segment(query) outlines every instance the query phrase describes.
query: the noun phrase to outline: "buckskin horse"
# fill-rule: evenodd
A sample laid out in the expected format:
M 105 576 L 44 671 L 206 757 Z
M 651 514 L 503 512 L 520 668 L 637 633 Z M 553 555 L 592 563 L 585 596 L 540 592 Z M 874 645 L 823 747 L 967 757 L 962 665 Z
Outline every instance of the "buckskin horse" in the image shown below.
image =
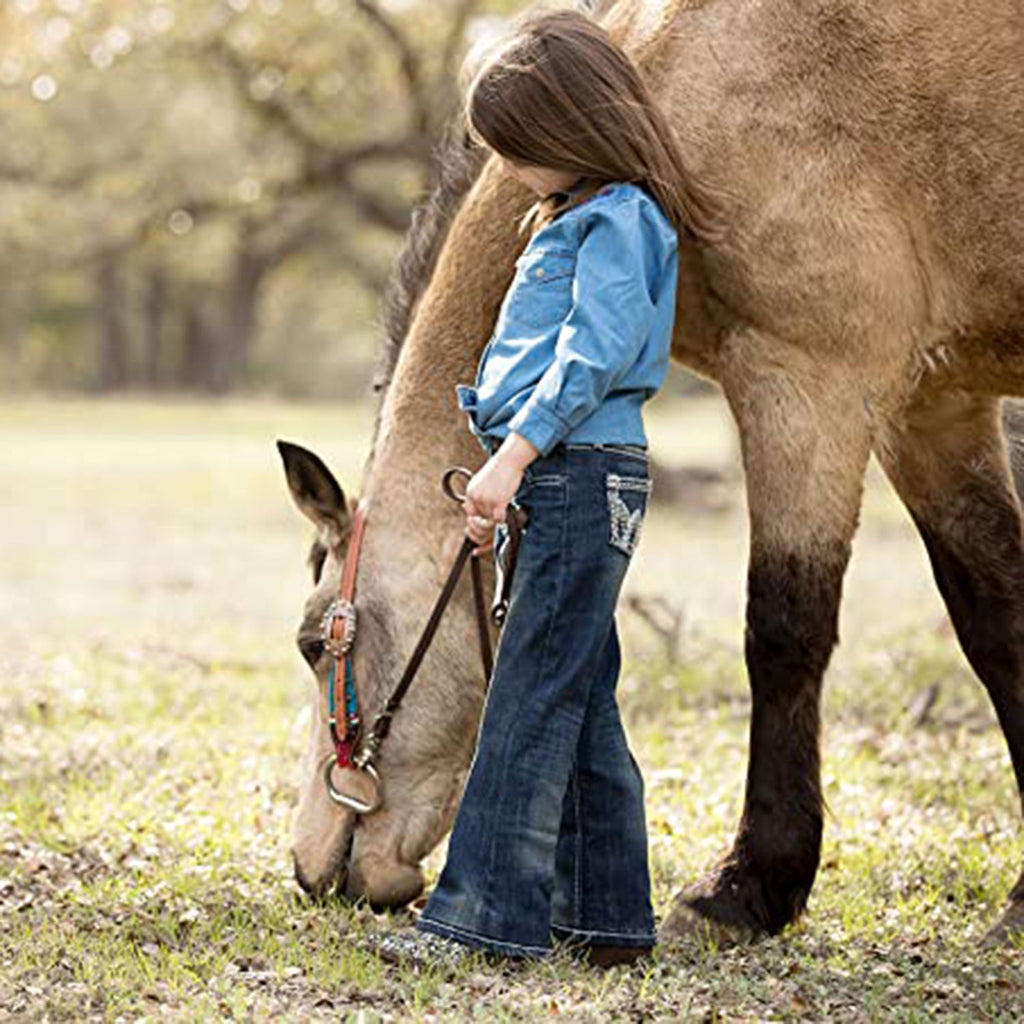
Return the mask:
M 1020 506 L 1011 482 L 999 415 L 1002 396 L 1024 393 L 1024 15 L 1020 0 L 911 0 L 889 5 L 871 0 L 622 0 L 593 13 L 633 58 L 671 118 L 693 171 L 726 191 L 728 232 L 711 245 L 682 237 L 674 360 L 719 384 L 738 426 L 749 503 L 750 547 L 745 652 L 752 697 L 745 804 L 731 853 L 676 898 L 662 932 L 680 933 L 697 926 L 775 934 L 802 912 L 818 868 L 822 826 L 819 731 L 822 678 L 837 638 L 838 608 L 869 456 L 873 451 L 920 532 L 961 646 L 994 704 L 1019 786 L 1024 786 L 1024 557 Z M 483 455 L 455 403 L 454 383 L 471 381 L 523 242 L 514 225 L 533 197 L 456 136 L 441 154 L 438 183 L 412 222 L 385 300 L 386 337 L 377 369 L 381 396 L 360 498 L 367 525 L 358 562 L 359 638 L 350 652 L 359 705 L 369 714 L 384 702 L 462 538 L 463 517 L 437 487 L 441 468 L 479 465 Z M 420 860 L 449 829 L 472 750 L 484 690 L 473 644 L 473 602 L 462 586 L 377 759 L 387 799 L 377 811 L 360 817 L 330 801 L 319 767 L 331 748 L 325 723 L 327 665 L 319 623 L 337 585 L 352 531 L 353 507 L 319 458 L 290 447 L 285 460 L 293 496 L 319 529 L 313 553 L 315 585 L 300 632 L 301 649 L 319 672 L 320 690 L 292 841 L 298 879 L 316 894 L 336 888 L 382 905 L 403 905 L 421 892 Z M 1024 929 L 1024 874 L 990 935 L 996 942 Z

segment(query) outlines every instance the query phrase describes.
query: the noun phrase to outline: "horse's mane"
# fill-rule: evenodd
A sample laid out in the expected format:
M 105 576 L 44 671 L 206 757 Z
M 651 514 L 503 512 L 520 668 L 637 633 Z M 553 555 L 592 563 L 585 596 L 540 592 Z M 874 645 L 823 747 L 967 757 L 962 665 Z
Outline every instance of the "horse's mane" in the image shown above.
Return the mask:
M 391 381 L 401 348 L 408 333 L 416 304 L 429 282 L 440 251 L 459 203 L 479 175 L 487 155 L 486 151 L 469 140 L 460 116 L 456 116 L 446 125 L 432 165 L 433 186 L 424 202 L 414 209 L 411 223 L 391 270 L 382 300 L 383 335 L 372 379 L 372 389 L 378 396 L 377 414 L 378 420 L 385 393 Z

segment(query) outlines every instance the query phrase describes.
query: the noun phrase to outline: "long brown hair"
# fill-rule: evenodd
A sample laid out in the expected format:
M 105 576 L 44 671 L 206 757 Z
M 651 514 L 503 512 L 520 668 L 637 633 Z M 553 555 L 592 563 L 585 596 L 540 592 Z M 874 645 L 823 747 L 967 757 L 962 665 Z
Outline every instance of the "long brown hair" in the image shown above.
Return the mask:
M 631 181 L 646 187 L 681 234 L 686 231 L 705 241 L 721 237 L 721 195 L 686 169 L 674 131 L 627 54 L 610 39 L 605 29 L 580 11 L 560 10 L 531 14 L 519 20 L 512 34 L 501 41 L 474 73 L 466 90 L 465 113 L 468 135 L 513 162 L 578 173 L 584 179 L 568 203 L 558 194 L 541 199 L 530 208 L 519 227 L 536 229 L 561 210 L 582 201 L 607 181 Z

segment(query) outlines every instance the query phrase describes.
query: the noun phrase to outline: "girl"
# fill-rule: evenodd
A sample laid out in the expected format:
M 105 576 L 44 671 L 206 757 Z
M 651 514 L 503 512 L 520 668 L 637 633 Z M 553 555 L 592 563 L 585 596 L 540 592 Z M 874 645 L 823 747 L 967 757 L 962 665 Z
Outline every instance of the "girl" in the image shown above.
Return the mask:
M 456 385 L 459 404 L 490 458 L 466 486 L 467 532 L 482 552 L 507 540 L 506 508 L 513 499 L 530 510 L 477 743 L 442 875 L 414 929 L 387 937 L 380 950 L 387 959 L 454 965 L 475 949 L 498 957 L 544 957 L 557 939 L 583 948 L 593 964 L 633 961 L 656 943 L 650 896 L 642 780 L 626 740 L 614 695 L 621 661 L 614 613 L 623 578 L 638 540 L 651 488 L 641 407 L 660 387 L 667 371 L 675 305 L 679 231 L 709 238 L 714 230 L 711 201 L 686 173 L 669 126 L 626 55 L 599 25 L 574 10 L 532 15 L 478 70 L 467 91 L 469 134 L 496 152 L 509 173 L 540 196 L 520 226 L 532 231 L 471 386 Z

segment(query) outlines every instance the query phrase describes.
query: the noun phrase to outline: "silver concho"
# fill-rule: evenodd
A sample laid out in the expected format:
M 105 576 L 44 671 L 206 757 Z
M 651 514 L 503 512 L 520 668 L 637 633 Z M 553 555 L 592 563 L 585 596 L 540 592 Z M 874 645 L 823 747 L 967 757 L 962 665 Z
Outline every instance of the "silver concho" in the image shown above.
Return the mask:
M 336 598 L 329 605 L 321 620 L 321 628 L 326 650 L 337 659 L 343 658 L 351 648 L 354 642 L 356 630 L 356 611 L 354 605 L 346 599 Z M 333 633 L 334 621 L 339 618 L 344 620 L 344 632 L 341 638 L 334 638 Z

